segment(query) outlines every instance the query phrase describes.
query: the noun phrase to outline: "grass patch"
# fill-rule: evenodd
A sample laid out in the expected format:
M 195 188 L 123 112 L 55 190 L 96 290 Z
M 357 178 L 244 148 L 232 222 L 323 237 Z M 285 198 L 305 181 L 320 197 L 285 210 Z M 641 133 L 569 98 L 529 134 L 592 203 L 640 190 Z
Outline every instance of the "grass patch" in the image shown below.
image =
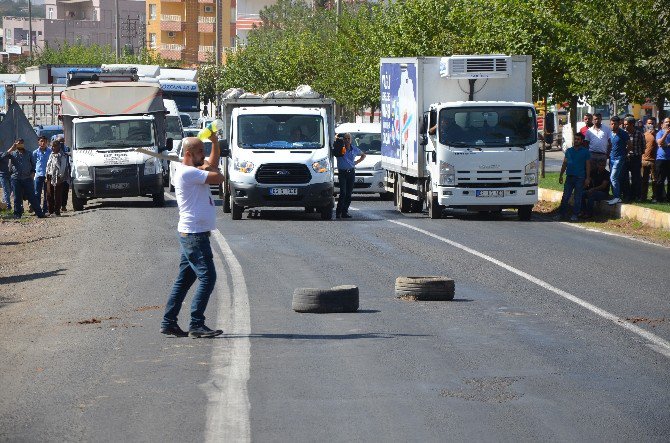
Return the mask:
M 539 182 L 539 187 L 563 192 L 563 185 L 558 182 L 559 172 L 546 172 L 544 178 L 540 177 Z
M 636 220 L 625 218 L 615 219 L 592 220 L 585 222 L 580 222 L 580 225 L 587 227 L 619 233 L 633 237 L 668 246 L 670 246 L 670 231 L 659 228 L 654 228 L 647 226 Z

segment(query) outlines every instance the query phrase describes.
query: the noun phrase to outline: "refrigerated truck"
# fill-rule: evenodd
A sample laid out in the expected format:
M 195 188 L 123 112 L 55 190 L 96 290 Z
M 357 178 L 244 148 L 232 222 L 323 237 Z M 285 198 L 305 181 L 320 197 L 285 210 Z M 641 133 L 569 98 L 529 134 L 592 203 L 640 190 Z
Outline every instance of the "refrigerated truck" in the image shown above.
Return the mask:
M 400 212 L 421 212 L 425 209 L 431 218 L 440 218 L 444 207 L 477 211 L 496 212 L 506 208 L 517 208 L 520 220 L 530 220 L 533 205 L 538 201 L 538 147 L 535 109 L 532 100 L 531 56 L 479 55 L 473 56 L 382 58 L 380 66 L 382 136 L 382 166 L 386 171 L 385 185 L 387 191 L 394 193 L 394 202 Z

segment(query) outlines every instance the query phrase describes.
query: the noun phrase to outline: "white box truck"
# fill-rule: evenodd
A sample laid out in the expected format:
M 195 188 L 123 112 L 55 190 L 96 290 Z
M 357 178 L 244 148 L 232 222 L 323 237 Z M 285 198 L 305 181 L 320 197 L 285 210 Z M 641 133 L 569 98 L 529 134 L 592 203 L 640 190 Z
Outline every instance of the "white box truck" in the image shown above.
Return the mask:
M 303 207 L 308 212 L 319 211 L 322 219 L 331 220 L 334 203 L 334 185 L 332 161 L 330 148 L 334 139 L 334 100 L 326 98 L 288 97 L 281 98 L 243 97 L 223 98 L 221 117 L 224 123 L 223 134 L 228 148 L 227 172 L 223 188 L 224 212 L 231 212 L 232 220 L 240 220 L 245 208 L 264 207 Z
M 87 200 L 97 198 L 151 196 L 156 207 L 165 205 L 161 162 L 158 158 L 135 151 L 139 148 L 158 153 L 167 149 L 165 117 L 166 112 L 159 85 L 137 82 L 116 82 L 112 83 L 91 83 L 66 88 L 61 95 L 63 125 L 66 145 L 72 148 L 72 201 L 74 210 L 82 210 Z
M 520 220 L 530 220 L 533 205 L 538 201 L 538 148 L 535 110 L 532 101 L 531 56 L 480 55 L 474 56 L 383 58 L 380 64 L 382 132 L 382 166 L 386 171 L 386 190 L 394 193 L 396 207 L 402 212 L 421 212 L 426 207 L 430 218 L 440 218 L 444 208 L 457 208 L 472 211 L 500 211 L 504 208 L 517 208 Z

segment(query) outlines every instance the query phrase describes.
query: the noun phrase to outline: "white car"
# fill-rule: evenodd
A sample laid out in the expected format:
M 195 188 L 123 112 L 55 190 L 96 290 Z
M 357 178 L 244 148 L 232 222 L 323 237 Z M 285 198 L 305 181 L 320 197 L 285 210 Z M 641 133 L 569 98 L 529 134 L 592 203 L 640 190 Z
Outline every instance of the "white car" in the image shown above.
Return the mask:
M 352 144 L 356 146 L 366 154 L 366 158 L 356 166 L 354 188 L 354 193 L 359 194 L 372 194 L 379 193 L 382 199 L 387 199 L 392 198 L 392 194 L 385 191 L 384 184 L 385 172 L 381 166 L 381 123 L 344 123 L 336 126 L 336 133 L 350 133 L 352 136 Z M 335 167 L 335 187 L 338 188 L 337 159 L 334 157 Z

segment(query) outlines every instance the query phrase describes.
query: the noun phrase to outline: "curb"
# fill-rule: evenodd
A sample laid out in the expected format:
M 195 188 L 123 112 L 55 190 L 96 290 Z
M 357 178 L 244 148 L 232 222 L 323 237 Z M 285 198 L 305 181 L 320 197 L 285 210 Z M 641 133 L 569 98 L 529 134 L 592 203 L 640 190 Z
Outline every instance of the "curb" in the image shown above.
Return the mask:
M 602 213 L 615 218 L 629 218 L 639 221 L 648 226 L 661 229 L 670 230 L 670 213 L 663 212 L 630 204 L 621 204 L 610 206 L 604 201 L 596 203 L 596 208 Z M 539 188 L 539 199 L 544 201 L 555 202 L 561 202 L 563 192 L 543 188 Z

